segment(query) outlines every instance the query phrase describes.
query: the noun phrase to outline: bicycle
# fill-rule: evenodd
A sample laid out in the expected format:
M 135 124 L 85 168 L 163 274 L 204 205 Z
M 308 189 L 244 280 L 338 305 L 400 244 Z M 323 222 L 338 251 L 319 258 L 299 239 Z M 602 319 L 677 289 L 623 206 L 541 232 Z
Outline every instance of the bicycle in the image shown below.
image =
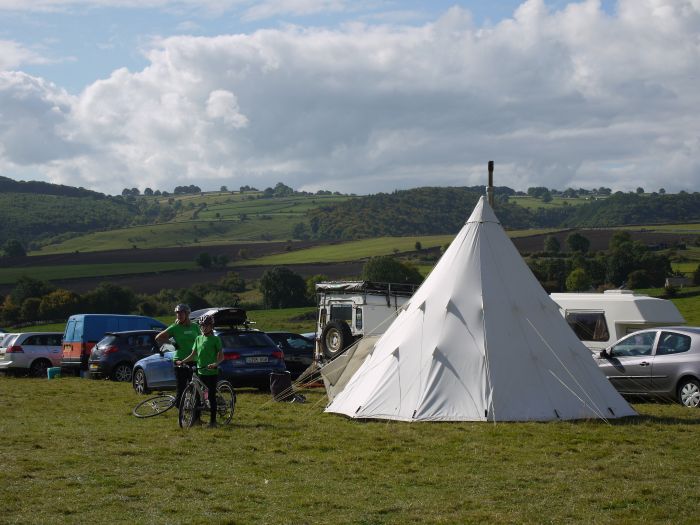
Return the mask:
M 178 421 L 181 428 L 190 428 L 202 413 L 208 413 L 210 410 L 207 387 L 195 372 L 183 393 L 179 409 Z M 226 380 L 221 380 L 217 382 L 216 390 L 217 402 L 217 421 L 227 425 L 232 419 L 234 414 L 236 401 L 236 394 L 230 382 Z
M 136 405 L 132 412 L 135 417 L 142 418 L 146 418 L 155 416 L 163 413 L 169 410 L 175 406 L 175 396 L 168 394 L 159 394 L 143 401 Z

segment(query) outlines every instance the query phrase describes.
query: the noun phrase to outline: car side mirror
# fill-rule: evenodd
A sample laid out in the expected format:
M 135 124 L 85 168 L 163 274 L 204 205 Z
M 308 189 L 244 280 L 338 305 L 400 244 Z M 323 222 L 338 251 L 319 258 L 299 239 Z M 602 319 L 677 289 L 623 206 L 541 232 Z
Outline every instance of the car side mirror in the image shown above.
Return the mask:
M 604 349 L 599 354 L 601 358 L 606 358 L 610 357 L 610 354 L 606 351 L 608 350 Z

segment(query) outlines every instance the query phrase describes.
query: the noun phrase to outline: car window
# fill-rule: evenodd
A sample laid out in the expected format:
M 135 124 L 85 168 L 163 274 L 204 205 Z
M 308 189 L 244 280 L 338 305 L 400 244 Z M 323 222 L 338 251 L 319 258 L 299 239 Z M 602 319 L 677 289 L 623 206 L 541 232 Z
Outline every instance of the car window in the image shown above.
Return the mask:
M 220 335 L 223 347 L 227 348 L 250 347 L 265 347 L 270 346 L 270 339 L 265 334 L 258 332 L 240 332 L 242 333 Z
M 566 321 L 576 334 L 581 341 L 608 341 L 610 337 L 604 313 L 600 312 L 566 312 Z
M 352 305 L 331 305 L 330 311 L 331 309 L 330 318 L 332 320 L 340 320 L 348 322 L 352 320 Z
M 685 335 L 671 332 L 662 332 L 660 337 L 656 355 L 666 355 L 687 352 L 690 348 L 691 342 L 691 338 Z
M 291 347 L 295 349 L 302 349 L 306 350 L 314 348 L 314 344 L 310 341 L 302 337 L 296 336 L 288 336 L 286 339 L 287 344 Z
M 634 334 L 624 339 L 612 347 L 610 354 L 614 357 L 642 356 L 651 355 L 652 348 L 655 340 L 656 332 L 643 332 L 645 333 Z
M 21 344 L 24 346 L 45 346 L 47 343 L 47 335 L 33 335 L 27 337 Z

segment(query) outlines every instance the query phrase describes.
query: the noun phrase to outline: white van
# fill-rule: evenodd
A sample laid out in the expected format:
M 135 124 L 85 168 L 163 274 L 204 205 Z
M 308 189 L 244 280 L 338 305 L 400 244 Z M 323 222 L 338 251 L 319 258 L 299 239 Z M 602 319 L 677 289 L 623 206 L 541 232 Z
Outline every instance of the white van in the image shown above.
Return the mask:
M 581 341 L 593 352 L 596 353 L 612 344 L 625 335 L 638 330 L 661 326 L 676 326 L 686 324 L 685 320 L 676 307 L 671 301 L 655 298 L 628 290 L 609 290 L 602 293 L 554 293 L 550 296 L 559 306 L 562 314 Z

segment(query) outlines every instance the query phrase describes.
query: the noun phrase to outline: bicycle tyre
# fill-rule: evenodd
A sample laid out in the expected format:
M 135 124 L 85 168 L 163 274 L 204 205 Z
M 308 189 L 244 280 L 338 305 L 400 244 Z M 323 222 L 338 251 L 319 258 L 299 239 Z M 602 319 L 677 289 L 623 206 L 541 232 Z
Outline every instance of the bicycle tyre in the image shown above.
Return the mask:
M 181 428 L 190 428 L 195 420 L 199 401 L 196 389 L 194 384 L 189 384 L 183 392 L 180 404 L 178 418 L 178 423 Z
M 223 424 L 229 424 L 233 417 L 235 411 L 236 399 L 236 394 L 230 382 L 225 380 L 217 382 L 216 394 L 217 398 L 217 421 Z
M 161 395 L 153 396 L 139 403 L 132 411 L 133 415 L 139 418 L 146 418 L 155 416 L 163 413 L 175 406 L 175 397 L 167 394 L 163 394 Z

